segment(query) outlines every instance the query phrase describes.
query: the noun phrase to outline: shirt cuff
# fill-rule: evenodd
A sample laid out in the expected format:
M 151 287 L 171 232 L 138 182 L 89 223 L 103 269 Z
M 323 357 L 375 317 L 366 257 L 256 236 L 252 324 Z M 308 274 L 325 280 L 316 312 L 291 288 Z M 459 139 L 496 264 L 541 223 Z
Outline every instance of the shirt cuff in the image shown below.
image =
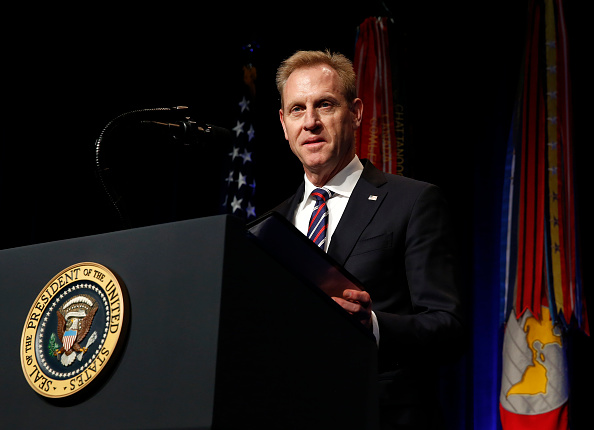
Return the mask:
M 377 346 L 379 347 L 380 336 L 378 323 L 377 318 L 374 312 L 372 310 L 371 314 L 372 324 L 373 335 L 375 336 Z

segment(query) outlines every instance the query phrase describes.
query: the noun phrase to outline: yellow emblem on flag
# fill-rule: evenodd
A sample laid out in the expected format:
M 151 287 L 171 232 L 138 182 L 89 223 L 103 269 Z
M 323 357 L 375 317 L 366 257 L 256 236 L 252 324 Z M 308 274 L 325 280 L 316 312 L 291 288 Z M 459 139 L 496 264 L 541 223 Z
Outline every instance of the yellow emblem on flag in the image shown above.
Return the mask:
M 543 307 L 540 321 L 532 316 L 528 317 L 524 324 L 524 329 L 528 346 L 532 353 L 532 364 L 526 367 L 520 381 L 515 384 L 507 391 L 506 396 L 508 397 L 515 394 L 530 395 L 541 393 L 546 394 L 547 390 L 547 368 L 545 367 L 546 357 L 544 353 L 544 349 L 547 345 L 554 344 L 558 344 L 561 348 L 562 342 L 560 335 L 555 334 L 548 307 Z

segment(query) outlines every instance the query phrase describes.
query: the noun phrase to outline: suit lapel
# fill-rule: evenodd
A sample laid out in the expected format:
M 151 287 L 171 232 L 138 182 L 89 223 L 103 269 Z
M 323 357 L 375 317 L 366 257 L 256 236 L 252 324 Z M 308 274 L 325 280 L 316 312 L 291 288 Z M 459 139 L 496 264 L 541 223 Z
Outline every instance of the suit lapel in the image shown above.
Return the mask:
M 294 215 L 297 208 L 303 197 L 305 185 L 303 181 L 295 194 L 273 209 L 273 211 L 278 212 L 290 221 L 293 222 Z
M 364 229 L 370 223 L 383 201 L 387 193 L 387 189 L 381 186 L 387 182 L 384 173 L 374 167 L 371 163 L 366 160 L 362 160 L 365 166 L 360 179 L 355 187 L 335 232 L 333 233 L 328 252 L 340 265 L 344 265 L 347 259 Z

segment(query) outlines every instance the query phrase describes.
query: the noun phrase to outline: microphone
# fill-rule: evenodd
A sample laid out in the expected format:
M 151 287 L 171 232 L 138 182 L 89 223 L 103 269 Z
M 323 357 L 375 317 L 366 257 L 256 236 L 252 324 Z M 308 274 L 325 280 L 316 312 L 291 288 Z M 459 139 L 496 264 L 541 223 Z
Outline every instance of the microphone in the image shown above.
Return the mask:
M 186 145 L 209 143 L 214 141 L 225 140 L 231 140 L 233 136 L 232 132 L 225 128 L 209 124 L 201 125 L 187 117 L 179 121 L 166 123 L 157 121 L 141 121 L 141 124 L 148 125 L 154 125 L 163 129 L 167 129 L 171 136 L 175 141 L 179 141 Z

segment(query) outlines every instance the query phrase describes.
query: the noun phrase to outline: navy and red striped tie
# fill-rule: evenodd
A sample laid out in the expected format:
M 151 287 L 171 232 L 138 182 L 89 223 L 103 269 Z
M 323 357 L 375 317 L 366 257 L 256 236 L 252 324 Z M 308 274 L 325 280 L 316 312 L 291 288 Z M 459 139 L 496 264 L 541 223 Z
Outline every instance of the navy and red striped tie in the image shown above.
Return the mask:
M 334 194 L 330 191 L 322 188 L 316 188 L 310 195 L 316 199 L 316 203 L 309 224 L 307 236 L 318 246 L 323 250 L 325 249 L 326 237 L 328 221 L 327 200 Z

